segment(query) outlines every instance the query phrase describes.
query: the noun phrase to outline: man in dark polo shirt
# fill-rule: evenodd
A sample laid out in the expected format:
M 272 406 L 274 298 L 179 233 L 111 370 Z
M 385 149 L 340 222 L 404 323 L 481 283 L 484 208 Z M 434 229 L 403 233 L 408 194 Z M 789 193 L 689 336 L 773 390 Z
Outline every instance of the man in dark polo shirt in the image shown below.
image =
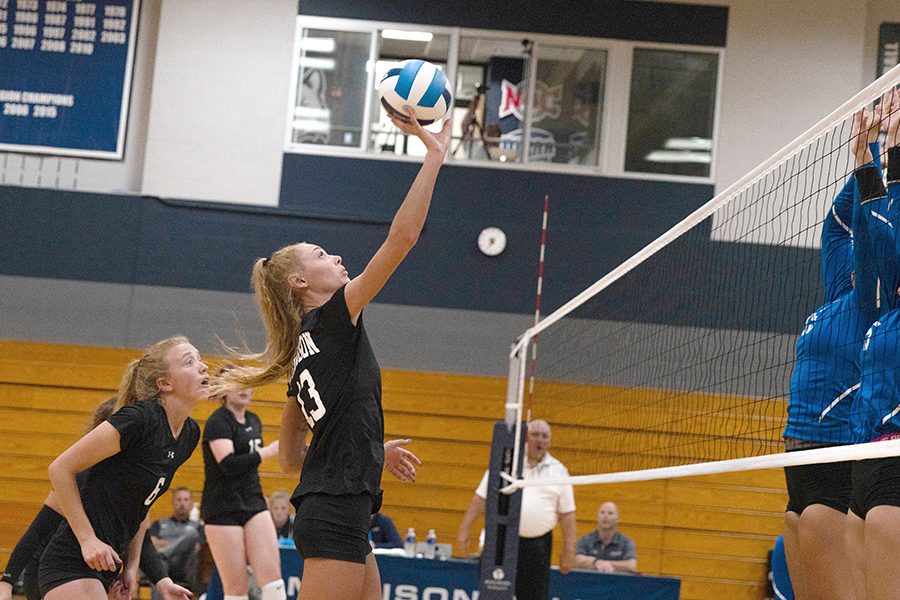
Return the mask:
M 179 487 L 172 492 L 173 513 L 169 518 L 155 520 L 146 532 L 157 549 L 173 580 L 185 584 L 194 591 L 199 588 L 199 571 L 200 546 L 203 539 L 203 526 L 190 519 L 193 503 L 192 491 L 185 487 Z M 154 587 L 151 592 L 153 600 L 159 600 L 163 597 Z
M 575 563 L 577 568 L 595 570 L 608 573 L 632 573 L 637 571 L 637 555 L 634 541 L 618 531 L 619 513 L 617 506 L 611 502 L 605 502 L 600 507 L 598 514 L 598 522 L 597 529 L 579 539 L 576 550 L 576 559 Z

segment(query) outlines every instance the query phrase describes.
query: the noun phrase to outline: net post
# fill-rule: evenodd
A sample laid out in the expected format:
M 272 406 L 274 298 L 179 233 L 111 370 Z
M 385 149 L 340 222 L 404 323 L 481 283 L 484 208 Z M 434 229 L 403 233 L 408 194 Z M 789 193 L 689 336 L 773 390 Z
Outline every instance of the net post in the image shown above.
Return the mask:
M 508 380 L 505 422 L 508 431 L 515 431 L 514 439 L 522 439 L 522 419 L 524 403 L 525 378 L 527 369 L 528 347 L 532 337 L 531 330 L 527 330 L 513 345 L 510 352 L 510 364 Z M 521 444 L 514 444 L 512 460 L 514 464 L 519 464 L 521 460 Z
M 479 599 L 484 600 L 510 600 L 514 598 L 519 538 L 519 525 L 522 491 L 518 490 L 512 494 L 501 493 L 500 489 L 508 484 L 501 476 L 501 472 L 520 480 L 522 473 L 522 458 L 516 458 L 518 449 L 523 442 L 520 425 L 511 429 L 506 422 L 497 421 L 494 425 L 488 481 L 485 515 L 485 541 L 479 569 Z

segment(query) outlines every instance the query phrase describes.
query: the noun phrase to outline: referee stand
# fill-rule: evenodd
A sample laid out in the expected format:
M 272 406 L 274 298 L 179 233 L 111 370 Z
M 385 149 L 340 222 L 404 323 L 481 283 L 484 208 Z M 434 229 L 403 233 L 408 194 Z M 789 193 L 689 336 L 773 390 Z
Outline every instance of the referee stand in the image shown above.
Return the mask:
M 522 494 L 522 489 L 508 495 L 499 491 L 508 484 L 499 473 L 514 474 L 516 478 L 521 478 L 524 455 L 520 456 L 518 465 L 512 465 L 515 444 L 515 428 L 509 428 L 505 422 L 496 422 L 493 431 L 485 513 L 485 541 L 479 569 L 479 600 L 512 600 L 515 592 L 516 571 L 519 539 L 519 524 Z M 522 436 L 519 447 L 524 447 L 525 427 L 521 427 Z

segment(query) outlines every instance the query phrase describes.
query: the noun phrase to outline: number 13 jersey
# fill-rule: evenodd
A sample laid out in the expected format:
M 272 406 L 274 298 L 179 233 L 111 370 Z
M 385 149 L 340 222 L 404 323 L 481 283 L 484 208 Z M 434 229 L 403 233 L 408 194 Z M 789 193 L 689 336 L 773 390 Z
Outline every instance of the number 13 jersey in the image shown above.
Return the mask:
M 380 503 L 380 486 L 384 457 L 384 434 L 380 369 L 363 325 L 363 314 L 359 316 L 356 325 L 352 324 L 342 286 L 326 303 L 304 315 L 294 363 L 295 367 L 287 392 L 290 399 L 294 396 L 313 433 L 301 473 L 301 477 L 292 499 L 295 505 L 305 494 L 322 493 L 337 495 L 370 492 L 377 507 Z

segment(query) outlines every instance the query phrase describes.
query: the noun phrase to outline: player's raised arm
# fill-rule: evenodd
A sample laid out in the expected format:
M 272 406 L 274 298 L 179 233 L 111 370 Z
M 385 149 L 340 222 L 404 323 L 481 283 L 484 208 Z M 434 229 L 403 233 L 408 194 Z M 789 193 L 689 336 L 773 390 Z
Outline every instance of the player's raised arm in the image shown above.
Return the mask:
M 418 137 L 426 147 L 427 151 L 422 166 L 407 195 L 394 217 L 387 238 L 360 275 L 351 280 L 346 286 L 345 297 L 351 320 L 355 323 L 360 312 L 377 294 L 417 241 L 427 216 L 437 176 L 449 146 L 451 120 L 446 120 L 440 133 L 429 132 L 415 120 L 413 108 L 408 108 L 407 113 L 411 118 L 408 124 L 391 115 L 392 122 L 404 133 Z

